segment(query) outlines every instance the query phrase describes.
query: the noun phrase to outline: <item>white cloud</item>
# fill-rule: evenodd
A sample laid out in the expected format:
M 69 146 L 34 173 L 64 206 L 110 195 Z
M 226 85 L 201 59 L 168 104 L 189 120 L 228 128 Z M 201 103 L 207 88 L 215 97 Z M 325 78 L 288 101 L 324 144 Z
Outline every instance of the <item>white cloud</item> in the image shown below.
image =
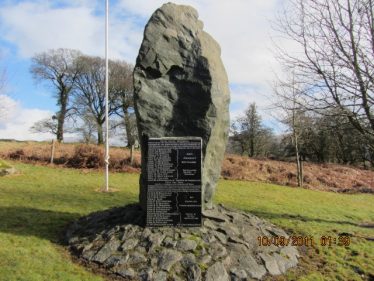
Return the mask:
M 0 95 L 0 139 L 6 139 L 29 140 L 44 140 L 53 138 L 52 134 L 34 134 L 29 131 L 30 127 L 36 122 L 44 118 L 48 118 L 52 116 L 52 112 L 44 110 L 36 109 L 30 109 L 24 108 L 16 101 L 5 95 Z
M 6 95 L 0 95 L 0 125 L 8 121 L 9 119 L 13 117 L 15 113 L 18 106 L 17 102 Z
M 104 50 L 97 43 L 104 30 L 99 19 L 93 15 L 94 8 L 90 6 L 79 6 L 56 8 L 52 7 L 49 1 L 36 1 L 32 2 L 22 2 L 18 4 L 2 7 L 0 14 L 2 25 L 2 33 L 5 38 L 16 45 L 19 49 L 20 56 L 27 58 L 33 56 L 35 53 L 45 51 L 52 48 L 69 48 L 82 50 L 92 54 L 97 54 L 99 49 Z

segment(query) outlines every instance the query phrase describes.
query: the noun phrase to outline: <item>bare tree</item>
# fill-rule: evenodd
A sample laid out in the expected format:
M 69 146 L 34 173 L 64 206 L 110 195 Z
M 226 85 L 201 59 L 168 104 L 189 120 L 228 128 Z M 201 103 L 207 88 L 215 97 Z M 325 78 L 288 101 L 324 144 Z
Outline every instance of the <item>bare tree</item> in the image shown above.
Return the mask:
M 81 56 L 77 59 L 77 63 L 79 66 L 80 72 L 76 79 L 76 84 L 74 92 L 74 112 L 84 120 L 84 116 L 88 115 L 95 120 L 98 144 L 104 144 L 104 136 L 105 110 L 105 91 L 104 87 L 105 77 L 105 62 L 101 57 Z M 115 114 L 118 109 L 118 105 L 116 103 L 116 99 L 113 93 L 109 92 L 109 106 L 108 110 L 109 116 Z
M 59 142 L 63 141 L 64 125 L 66 119 L 71 109 L 70 104 L 70 98 L 73 87 L 80 70 L 76 62 L 77 57 L 81 55 L 80 51 L 68 49 L 55 49 L 37 54 L 32 58 L 31 72 L 35 80 L 39 82 L 46 82 L 53 88 L 59 109 L 56 115 L 57 119 L 57 128 L 56 135 Z
M 81 121 L 83 122 L 77 126 L 76 125 L 75 132 L 79 134 L 80 134 L 83 142 L 87 144 L 92 143 L 95 141 L 97 141 L 95 137 L 95 134 L 97 134 L 97 128 L 96 121 L 94 116 L 88 112 L 80 112 L 82 113 L 78 122 Z
M 304 84 L 303 99 L 304 103 L 300 104 L 306 109 L 315 111 L 321 114 L 333 113 L 345 117 L 359 133 L 370 139 L 374 139 L 374 11 L 373 0 L 289 0 L 289 4 L 278 19 L 276 28 L 286 38 L 297 44 L 300 52 L 278 47 L 280 61 L 287 71 L 292 71 L 297 81 Z
M 57 136 L 58 134 L 58 119 L 55 115 L 50 118 L 45 118 L 38 121 L 34 123 L 30 130 L 33 133 L 50 133 Z M 68 124 L 67 126 L 65 123 L 64 129 L 64 133 L 70 133 L 74 132 L 74 130 L 72 126 Z
M 110 75 L 109 86 L 109 91 L 115 96 L 118 109 L 116 113 L 121 117 L 123 121 L 123 125 L 125 129 L 127 141 L 127 146 L 130 147 L 134 145 L 137 139 L 137 130 L 136 125 L 134 121 L 135 118 L 134 113 L 133 90 L 133 65 L 129 64 L 124 61 L 110 61 L 109 68 Z
M 303 122 L 305 118 L 305 112 L 299 104 L 303 104 L 301 101 L 301 97 L 303 93 L 303 89 L 298 88 L 299 85 L 296 83 L 294 75 L 285 81 L 278 80 L 274 86 L 274 91 L 277 97 L 277 100 L 275 104 L 275 107 L 281 110 L 281 114 L 278 114 L 278 119 L 289 127 L 290 131 L 291 140 L 294 147 L 295 153 L 295 159 L 297 171 L 297 182 L 299 187 L 303 187 L 303 168 L 300 155 L 300 139 L 305 129 L 305 122 Z
M 34 133 L 50 133 L 56 135 L 57 135 L 58 129 L 58 125 L 56 116 L 51 117 L 53 118 L 46 118 L 38 121 L 34 123 L 34 124 L 30 129 L 31 132 Z

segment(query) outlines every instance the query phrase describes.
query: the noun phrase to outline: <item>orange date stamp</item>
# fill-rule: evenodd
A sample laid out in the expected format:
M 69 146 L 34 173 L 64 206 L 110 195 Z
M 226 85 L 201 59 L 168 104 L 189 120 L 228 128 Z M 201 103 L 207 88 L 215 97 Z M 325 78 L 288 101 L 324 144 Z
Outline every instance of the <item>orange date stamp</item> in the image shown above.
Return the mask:
M 320 246 L 344 246 L 346 247 L 350 245 L 351 241 L 349 235 L 330 236 L 328 235 L 324 236 L 320 236 L 319 239 L 312 236 L 299 236 L 295 235 L 291 236 L 257 236 L 258 246 L 289 246 L 287 245 L 302 247 L 300 246 L 314 247 L 318 242 Z

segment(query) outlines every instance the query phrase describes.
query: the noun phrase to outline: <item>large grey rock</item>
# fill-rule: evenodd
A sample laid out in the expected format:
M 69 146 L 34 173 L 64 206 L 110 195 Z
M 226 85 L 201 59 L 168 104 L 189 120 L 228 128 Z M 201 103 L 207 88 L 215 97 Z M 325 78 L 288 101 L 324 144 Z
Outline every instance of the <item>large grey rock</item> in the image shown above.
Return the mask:
M 135 271 L 131 268 L 127 268 L 129 269 L 125 269 L 118 271 L 117 270 L 117 274 L 118 274 L 123 277 L 131 279 L 135 277 Z
M 177 249 L 183 251 L 192 251 L 196 249 L 197 245 L 196 241 L 188 239 L 181 239 L 177 244 Z
M 172 266 L 177 262 L 183 258 L 181 257 L 183 257 L 181 253 L 177 251 L 168 249 L 166 249 L 161 252 L 158 263 L 159 266 L 162 270 L 169 271 Z
M 203 174 L 202 178 L 204 206 L 210 209 L 216 184 L 220 174 L 221 166 L 227 141 L 229 124 L 229 91 L 227 75 L 220 57 L 220 48 L 217 42 L 203 30 L 203 23 L 199 20 L 197 11 L 193 7 L 167 3 L 153 13 L 145 29 L 144 36 L 134 71 L 134 98 L 138 129 L 142 148 L 142 173 L 140 181 L 140 202 L 144 209 L 146 205 L 146 195 L 145 174 L 146 168 L 145 141 L 147 137 L 195 136 L 203 138 Z
M 228 281 L 230 280 L 225 268 L 222 263 L 218 262 L 209 267 L 206 274 L 206 281 Z
M 95 255 L 92 259 L 92 261 L 98 262 L 102 263 L 103 262 L 107 259 L 115 252 L 116 252 L 120 245 L 120 241 L 116 240 L 117 239 L 113 239 L 109 241 L 95 254 Z

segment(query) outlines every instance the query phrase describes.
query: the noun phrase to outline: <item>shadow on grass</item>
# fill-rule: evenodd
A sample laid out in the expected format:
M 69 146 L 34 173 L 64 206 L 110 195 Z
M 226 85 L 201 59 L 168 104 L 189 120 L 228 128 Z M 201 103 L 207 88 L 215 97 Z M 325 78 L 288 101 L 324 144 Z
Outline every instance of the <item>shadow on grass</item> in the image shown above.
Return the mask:
M 0 207 L 0 232 L 25 236 L 33 236 L 49 240 L 55 243 L 60 243 L 62 233 L 67 224 L 79 218 L 82 215 L 75 213 L 59 212 L 32 208 L 20 207 Z
M 283 219 L 296 220 L 304 222 L 316 222 L 321 223 L 334 224 L 349 225 L 359 227 L 366 227 L 364 226 L 350 221 L 336 220 L 329 220 L 321 218 L 312 218 L 304 216 L 299 215 L 287 214 L 280 214 L 261 211 L 258 211 L 252 210 L 251 213 L 259 217 L 266 219 Z

